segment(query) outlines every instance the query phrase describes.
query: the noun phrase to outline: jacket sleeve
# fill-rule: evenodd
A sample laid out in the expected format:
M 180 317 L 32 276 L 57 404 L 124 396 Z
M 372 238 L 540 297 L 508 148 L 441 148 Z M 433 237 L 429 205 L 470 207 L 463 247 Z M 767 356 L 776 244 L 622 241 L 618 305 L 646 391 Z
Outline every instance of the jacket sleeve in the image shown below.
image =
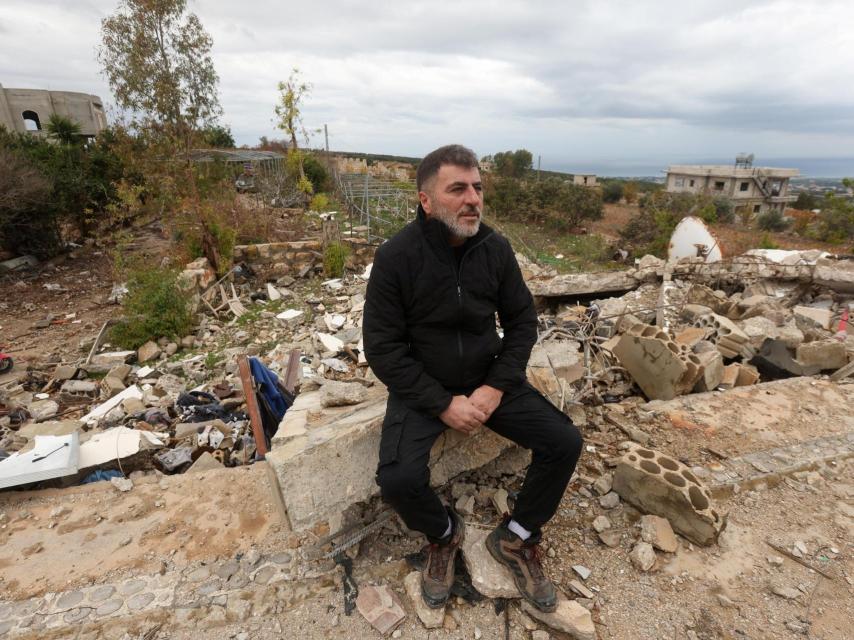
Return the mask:
M 363 338 L 366 358 L 373 371 L 391 392 L 399 396 L 408 408 L 432 416 L 439 416 L 449 405 L 453 397 L 436 379 L 426 373 L 422 364 L 411 356 L 407 337 L 406 316 L 399 277 L 399 271 L 381 246 L 376 253 L 366 293 L 363 323 Z
M 526 367 L 537 336 L 537 316 L 532 296 L 523 278 L 517 261 L 510 245 L 505 241 L 507 254 L 504 261 L 504 268 L 499 288 L 498 311 L 500 323 L 504 333 L 502 350 L 493 363 L 484 381 L 485 384 L 506 392 L 522 384 L 526 378 Z

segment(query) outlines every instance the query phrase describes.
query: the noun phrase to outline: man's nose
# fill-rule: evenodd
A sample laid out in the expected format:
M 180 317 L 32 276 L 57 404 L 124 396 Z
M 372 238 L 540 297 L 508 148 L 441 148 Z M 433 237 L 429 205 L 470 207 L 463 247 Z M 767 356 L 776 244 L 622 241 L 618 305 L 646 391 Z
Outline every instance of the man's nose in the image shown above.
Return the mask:
M 480 205 L 480 194 L 473 186 L 469 186 L 466 190 L 465 195 L 465 203 L 472 205 Z

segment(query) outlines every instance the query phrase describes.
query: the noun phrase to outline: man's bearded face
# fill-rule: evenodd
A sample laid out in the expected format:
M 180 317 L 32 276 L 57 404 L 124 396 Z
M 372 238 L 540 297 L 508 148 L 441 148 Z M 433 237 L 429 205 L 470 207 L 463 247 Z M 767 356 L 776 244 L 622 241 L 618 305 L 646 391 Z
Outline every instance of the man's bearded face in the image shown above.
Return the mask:
M 480 206 L 469 204 L 465 204 L 455 211 L 436 203 L 433 208 L 433 216 L 442 221 L 449 230 L 452 235 L 458 238 L 470 238 L 477 234 L 481 222 L 482 210 Z

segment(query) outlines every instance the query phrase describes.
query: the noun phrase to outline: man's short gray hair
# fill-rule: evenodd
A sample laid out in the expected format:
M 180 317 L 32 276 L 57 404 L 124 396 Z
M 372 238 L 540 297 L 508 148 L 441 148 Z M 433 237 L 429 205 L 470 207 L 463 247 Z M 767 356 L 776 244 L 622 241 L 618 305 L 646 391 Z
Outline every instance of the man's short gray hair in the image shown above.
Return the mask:
M 418 191 L 422 191 L 423 185 L 438 174 L 440 167 L 446 165 L 452 165 L 467 168 L 479 168 L 477 155 L 470 149 L 457 143 L 443 146 L 431 152 L 423 158 L 416 171 L 416 183 Z

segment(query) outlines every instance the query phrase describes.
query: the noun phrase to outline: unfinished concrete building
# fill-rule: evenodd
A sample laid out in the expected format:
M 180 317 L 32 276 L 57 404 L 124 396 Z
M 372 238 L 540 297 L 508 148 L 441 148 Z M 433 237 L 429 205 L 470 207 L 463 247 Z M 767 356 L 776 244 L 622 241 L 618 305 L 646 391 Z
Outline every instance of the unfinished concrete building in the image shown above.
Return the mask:
M 727 197 L 738 211 L 748 210 L 751 214 L 756 215 L 772 210 L 778 210 L 782 213 L 788 204 L 797 198 L 793 195 L 789 195 L 789 180 L 799 175 L 799 170 L 791 168 L 753 167 L 753 154 L 737 156 L 735 165 L 670 165 L 667 170 L 666 191 L 677 193 L 685 192 Z
M 11 131 L 36 135 L 46 135 L 45 128 L 51 116 L 55 114 L 68 118 L 80 125 L 80 135 L 87 138 L 94 137 L 108 125 L 101 98 L 94 95 L 74 92 L 11 88 L 4 88 L 0 83 L 0 125 Z
M 574 174 L 572 182 L 575 185 L 587 187 L 594 187 L 598 186 L 597 178 L 595 174 Z

